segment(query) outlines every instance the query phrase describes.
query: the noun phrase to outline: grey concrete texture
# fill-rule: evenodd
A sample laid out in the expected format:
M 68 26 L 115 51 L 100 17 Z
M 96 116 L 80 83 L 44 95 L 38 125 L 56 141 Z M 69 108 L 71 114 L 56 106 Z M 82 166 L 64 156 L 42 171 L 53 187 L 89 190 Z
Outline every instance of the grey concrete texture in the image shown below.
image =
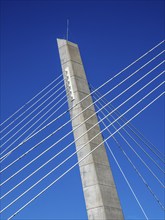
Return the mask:
M 70 116 L 72 120 L 72 126 L 74 130 L 73 132 L 75 140 L 76 148 L 79 152 L 77 154 L 79 161 L 89 153 L 96 148 L 97 149 L 84 159 L 79 165 L 82 184 L 86 206 L 88 217 L 89 220 L 120 220 L 124 219 L 117 192 L 113 177 L 109 163 L 104 145 L 102 136 L 100 133 L 100 128 L 98 124 L 98 121 L 93 104 L 88 85 L 78 46 L 75 44 L 62 39 L 57 39 L 62 69 L 65 83 L 66 91 L 69 91 L 68 83 L 67 82 L 65 69 L 69 68 L 70 77 L 73 89 L 75 99 L 71 100 L 69 93 L 68 96 L 68 101 L 69 107 L 75 106 L 70 111 Z M 99 135 L 97 137 L 91 140 L 95 135 Z M 83 99 L 89 95 L 89 97 L 84 100 Z M 97 147 L 100 143 L 101 145 L 98 149 Z M 82 136 L 85 132 L 87 133 Z M 82 102 L 79 101 L 83 100 Z M 92 117 L 89 119 L 87 118 Z M 97 124 L 96 126 L 93 125 Z

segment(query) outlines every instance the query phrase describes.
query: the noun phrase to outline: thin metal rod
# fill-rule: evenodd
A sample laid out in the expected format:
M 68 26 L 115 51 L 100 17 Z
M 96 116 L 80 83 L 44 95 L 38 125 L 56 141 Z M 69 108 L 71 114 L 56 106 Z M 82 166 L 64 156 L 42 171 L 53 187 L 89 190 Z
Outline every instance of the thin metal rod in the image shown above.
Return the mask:
M 28 108 L 15 119 L 9 124 L 7 125 L 9 126 L 4 127 L 6 128 L 1 131 L 2 132 L 5 130 L 11 125 L 18 119 L 23 115 L 36 104 L 42 99 L 49 93 L 54 89 L 62 82 L 64 81 L 63 79 L 52 88 L 42 96 Z M 5 137 L 14 129 L 23 121 L 28 117 L 26 116 L 22 121 L 17 124 L 15 124 L 17 125 L 13 127 L 15 128 L 10 129 L 9 132 L 8 132 L 4 135 L 1 137 L 1 140 Z M 51 97 L 50 95 L 46 100 Z M 44 100 L 43 104 L 45 102 Z M 41 105 L 42 104 L 38 105 L 41 106 Z M 35 110 L 31 111 L 34 112 L 34 111 Z M 1 146 L 2 148 L 2 145 Z
M 155 49 L 165 42 L 165 40 L 162 41 L 155 46 L 151 49 L 145 53 L 129 65 L 116 74 L 115 76 L 111 78 L 100 86 L 94 91 L 93 90 L 92 94 L 100 89 L 114 79 L 130 67 L 136 63 L 144 57 L 150 53 Z M 69 109 L 68 110 L 64 112 L 60 115 L 59 116 L 56 120 L 58 120 L 60 118 L 73 108 L 77 106 L 79 103 L 83 101 L 90 96 L 90 94 L 88 95 L 81 100 L 81 101 L 77 103 Z M 52 123 L 54 122 L 53 120 Z M 35 133 L 34 135 L 36 135 Z M 48 125 L 49 127 L 49 124 Z
M 52 134 L 48 136 L 36 145 L 33 147 L 23 155 L 21 156 L 17 159 L 11 163 L 3 169 L 0 172 L 1 173 L 3 172 L 8 168 L 21 159 L 30 152 L 38 146 L 44 141 L 45 141 L 46 138 L 48 138 L 54 134 L 55 132 L 52 133 Z M 126 100 L 115 109 L 115 110 L 119 108 L 127 102 L 137 94 L 145 88 L 155 80 L 154 78 L 153 80 L 152 80 L 140 89 Z M 57 144 L 66 137 L 70 134 L 75 130 L 78 128 L 84 123 L 89 120 L 89 119 L 95 115 L 95 113 L 93 114 L 83 122 L 75 128 L 69 132 L 54 144 L 53 146 Z M 115 100 L 123 93 L 130 88 L 128 86 L 128 88 L 113 99 L 104 106 L 105 107 Z M 134 84 L 139 83 L 137 82 L 141 79 L 137 80 Z M 103 109 L 102 107 L 97 113 Z M 162 74 L 165 72 L 163 71 L 161 74 Z M 98 102 L 101 98 L 97 100 Z M 89 128 L 91 129 L 94 127 Z M 142 76 L 145 77 L 145 76 L 146 75 Z M 113 112 L 112 110 L 111 114 Z M 150 71 L 147 73 L 148 74 Z
M 152 195 L 156 201 L 160 205 L 163 210 L 164 208 L 164 207 L 159 199 L 153 191 L 149 185 L 141 174 L 132 161 L 125 151 L 123 149 L 117 140 L 115 138 L 117 145 L 124 155 L 129 162 L 132 166 L 135 171 L 138 175 L 144 184 Z M 107 128 L 108 131 L 111 136 L 111 133 L 109 129 Z M 106 125 L 104 123 L 104 125 L 106 129 Z
M 156 162 L 141 146 L 127 131 L 124 127 L 123 129 L 130 138 L 135 142 L 138 147 L 139 145 L 139 147 L 148 157 L 157 167 L 159 170 L 165 174 L 165 172 Z M 132 150 L 133 152 L 135 151 L 131 146 L 120 132 L 119 133 L 119 134 L 122 138 L 128 145 Z M 101 113 L 104 115 L 102 116 L 106 116 L 104 112 L 102 110 Z M 99 98 L 98 94 L 96 98 L 94 96 L 93 94 L 93 96 L 95 99 Z M 121 125 L 118 120 L 117 123 L 120 127 Z M 115 120 L 115 116 L 114 118 L 111 114 L 110 116 L 114 119 L 112 120 Z M 98 103 L 102 106 L 104 105 L 100 102 Z M 108 113 L 110 112 L 106 109 L 104 110 Z M 107 103 L 102 100 L 102 101 L 105 105 Z M 112 126 L 116 129 L 117 129 L 115 125 Z M 107 119 L 111 124 L 111 122 L 107 117 Z M 96 107 L 99 108 L 99 107 L 96 103 Z M 111 110 L 113 109 L 108 108 Z
M 157 55 L 152 59 L 144 65 L 142 66 L 137 70 L 130 75 L 114 87 L 102 96 L 102 98 L 109 94 L 111 92 L 134 75 L 148 64 L 151 62 L 163 53 L 165 51 L 163 51 Z M 57 129 L 56 130 L 56 131 L 52 133 L 51 136 L 57 132 L 65 126 L 72 120 L 77 117 L 92 106 L 93 106 L 94 103 L 91 103 L 90 105 L 81 112 L 75 116 L 71 119 L 69 120 Z M 163 61 L 151 70 L 145 75 L 142 77 L 129 87 L 117 96 L 116 98 L 120 96 L 129 89 L 142 79 L 148 74 L 150 73 L 164 63 L 165 61 Z M 55 118 L 57 119 L 53 120 L 41 129 L 35 133 L 30 137 L 25 141 L 28 141 L 30 139 L 42 130 L 49 126 L 51 124 L 59 118 Z M 18 148 L 26 142 L 22 142 L 11 151 L 8 153 L 12 153 L 16 149 Z M 2 158 L 8 156 L 6 155 L 4 155 L 0 160 L 4 159 Z M 84 100 L 82 99 L 80 102 L 81 102 Z M 46 137 L 50 138 L 48 137 L 50 137 L 50 135 Z M 91 94 L 87 95 L 87 96 L 91 96 L 89 95 Z M 96 100 L 96 102 L 98 101 L 100 100 Z M 67 113 L 69 110 L 68 108 Z M 77 105 L 79 103 L 78 101 Z M 58 116 L 61 117 L 61 116 L 62 115 Z
M 30 187 L 24 192 L 9 204 L 4 208 L 2 209 L 0 213 L 1 213 L 11 206 L 13 204 L 20 198 L 28 192 L 44 179 L 57 169 L 57 167 L 59 167 L 72 157 L 74 155 L 80 151 L 82 149 L 89 143 L 99 135 L 100 133 L 96 135 L 91 139 L 83 145 L 77 150 L 64 160 L 56 167 L 49 172 L 43 177 Z M 154 92 L 158 87 L 156 87 L 156 88 L 152 90 L 153 91 L 149 93 L 137 102 L 138 104 L 150 95 L 150 94 Z M 116 120 L 115 119 L 112 123 L 102 130 L 102 132 L 111 126 Z M 99 148 L 97 147 L 104 143 L 104 140 L 95 148 L 95 149 Z M 128 111 L 128 110 L 123 114 L 124 116 Z M 135 107 L 137 104 L 136 104 L 131 107 Z M 122 126 L 117 130 L 119 131 Z M 107 114 L 106 119 L 108 116 Z M 88 153 L 89 155 L 90 153 L 90 152 Z M 117 119 L 118 120 L 120 117 Z M 110 137 L 112 136 L 111 134 Z M 107 140 L 106 138 L 105 141 Z M 157 179 L 156 176 L 155 178 Z M 94 151 L 90 151 L 92 152 Z
M 123 171 L 116 158 L 114 154 L 107 141 L 105 141 L 105 145 L 106 144 L 109 151 L 110 151 L 111 155 L 116 163 L 120 171 L 128 186 L 133 195 L 141 210 L 145 218 L 145 219 L 149 220 L 149 219 L 142 206 L 133 189 L 131 186 L 131 185 Z M 111 133 L 110 134 L 111 136 Z
M 67 19 L 67 34 L 66 38 L 68 42 L 69 32 L 69 19 Z
M 113 121 L 113 123 L 108 126 L 110 126 L 118 120 L 124 115 L 127 113 L 137 105 L 141 102 L 147 97 L 151 94 L 163 84 L 164 82 L 160 84 L 157 87 L 151 91 L 146 95 L 130 108 L 118 118 L 117 119 Z M 18 171 L 2 183 L 0 185 L 1 186 L 12 178 L 21 171 L 34 161 L 36 160 L 35 157 L 34 159 Z M 85 133 L 81 135 L 78 138 L 72 142 L 60 151 L 57 155 L 57 156 L 67 149 L 68 148 L 75 142 L 82 137 Z M 150 169 L 145 163 L 146 162 L 143 162 L 145 165 L 153 175 L 158 181 L 161 185 L 162 186 L 164 187 L 163 183 L 159 180 L 159 179 Z M 62 138 L 59 140 L 54 144 L 48 148 L 37 157 L 37 158 L 44 154 L 46 152 L 62 140 Z M 100 121 L 98 122 L 91 127 L 87 132 L 88 132 L 92 129 L 99 123 L 102 121 Z M 113 113 L 113 111 L 111 112 L 107 115 L 107 116 L 102 119 L 103 120 L 111 114 Z M 90 141 L 91 141 L 97 137 L 99 135 L 95 135 Z M 129 99 L 131 98 L 139 92 L 137 91 L 136 93 L 132 95 Z M 118 106 L 114 111 L 120 107 L 122 104 Z M 5 168 L 1 171 L 2 173 L 5 169 L 9 168 L 7 167 Z M 102 110 L 103 108 L 102 106 L 101 110 L 97 111 L 98 112 Z M 85 146 L 84 144 L 82 147 Z M 82 122 L 85 123 L 85 122 L 86 121 Z M 85 143 L 88 144 L 88 143 L 89 142 Z M 81 149 L 80 147 L 79 151 Z M 142 91 L 142 88 L 141 89 Z
M 163 163 L 165 163 L 164 159 L 163 161 L 162 158 L 146 143 L 136 132 L 137 131 L 138 132 L 142 135 L 137 129 L 137 128 L 130 123 L 126 126 L 141 140 L 154 155 L 157 156 L 158 159 Z M 119 110 L 115 111 L 117 112 L 113 112 L 117 115 L 117 117 L 122 114 L 119 112 Z M 125 122 L 128 120 L 124 117 L 123 117 L 120 119 L 124 122 Z M 111 104 L 110 103 L 111 109 L 111 110 L 116 108 Z M 154 147 L 161 155 L 161 152 L 154 146 Z M 106 102 L 107 104 L 108 100 L 105 98 L 103 98 Z M 96 93 L 100 94 L 101 96 L 103 95 L 99 92 Z M 94 90 L 94 87 L 90 84 L 91 88 L 93 87 Z M 143 134 L 143 138 L 146 139 L 144 136 Z M 131 126 L 134 127 L 132 128 L 131 129 Z M 136 131 L 135 131 L 133 129 L 134 128 Z M 153 145 L 152 143 L 149 144 Z
M 91 151 L 85 156 L 72 166 L 66 171 L 61 175 L 45 188 L 39 193 L 23 206 L 7 219 L 10 220 L 15 216 L 22 210 L 27 206 L 33 201 L 37 198 L 53 185 L 57 182 L 68 173 L 75 167 L 79 164 L 85 159 L 92 153 L 99 148 L 102 144 L 103 143 L 109 139 L 123 127 L 126 125 L 135 118 L 146 109 L 157 100 L 163 95 L 165 94 L 165 92 L 163 92 L 142 109 L 135 115 L 130 119 L 115 132 L 107 138 L 95 148 Z
M 10 116 L 0 124 L 0 126 L 1 126 L 14 116 L 16 114 L 25 107 L 38 96 L 50 86 L 55 82 L 61 77 L 62 77 L 62 74 L 59 76 L 54 80 L 50 83 L 43 89 L 38 93 L 31 99 L 27 102 L 21 107 Z M 1 130 L 0 133 L 2 132 Z
M 26 130 L 7 147 L 5 149 L 3 152 L 3 153 L 7 150 L 18 140 L 26 133 L 37 123 L 49 112 L 56 106 L 65 98 L 66 98 L 66 93 L 64 96 L 49 109 L 38 119 Z M 29 122 L 25 124 L 22 128 L 26 126 L 28 126 L 26 125 L 30 123 L 30 121 L 31 121 L 41 113 L 46 108 L 53 102 L 61 95 L 66 91 L 64 90 L 49 103 L 43 108 L 42 108 L 40 112 L 34 116 L 31 120 L 27 121 Z M 32 132 L 24 139 L 24 141 L 40 127 L 44 122 L 48 120 L 50 116 L 48 117 Z M 51 115 L 52 115 L 67 102 L 67 100 L 62 104 L 61 105 L 61 106 L 54 111 Z M 4 158 L 6 158 L 11 154 L 6 154 L 8 155 Z

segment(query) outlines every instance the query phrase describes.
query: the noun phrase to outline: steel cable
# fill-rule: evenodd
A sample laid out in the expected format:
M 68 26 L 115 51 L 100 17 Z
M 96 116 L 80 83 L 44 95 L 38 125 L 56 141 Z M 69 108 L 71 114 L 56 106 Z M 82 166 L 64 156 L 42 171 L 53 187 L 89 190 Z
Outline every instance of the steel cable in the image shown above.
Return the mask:
M 102 143 L 99 144 L 99 145 L 86 155 L 76 163 L 68 169 L 61 175 L 50 184 L 46 187 L 43 190 L 30 200 L 18 210 L 12 215 L 7 219 L 10 220 L 14 217 L 27 206 L 33 201 L 39 197 L 41 195 L 53 185 L 57 182 L 68 173 L 75 167 L 79 164 L 85 159 L 93 152 L 98 149 L 101 145 Z M 110 136 L 103 141 L 104 142 L 111 138 L 112 136 L 113 135 L 118 132 L 121 128 L 125 126 L 131 121 L 135 118 L 146 109 L 151 105 L 163 95 L 165 94 L 165 92 L 163 92 L 143 108 L 130 119 L 115 132 Z

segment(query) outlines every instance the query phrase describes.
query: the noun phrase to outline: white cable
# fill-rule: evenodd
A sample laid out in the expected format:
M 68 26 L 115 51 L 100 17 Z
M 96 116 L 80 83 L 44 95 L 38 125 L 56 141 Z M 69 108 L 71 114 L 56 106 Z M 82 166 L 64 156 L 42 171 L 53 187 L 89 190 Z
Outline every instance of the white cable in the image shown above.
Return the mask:
M 155 154 L 155 151 L 149 146 L 148 145 L 136 132 L 137 131 L 138 132 L 142 135 L 130 122 L 128 126 L 127 124 L 127 127 L 142 141 L 151 151 L 153 153 L 158 157 L 161 162 L 165 163 L 160 157 L 156 152 Z M 124 122 L 128 120 L 126 119 L 125 119 L 124 117 L 120 119 Z M 118 114 L 115 112 L 115 113 L 118 117 L 121 113 L 118 111 L 117 110 Z M 154 149 L 155 147 L 157 151 L 161 154 L 158 149 L 154 146 Z M 111 103 L 110 107 L 111 105 L 113 108 L 111 108 L 111 110 L 115 108 L 113 106 Z M 131 125 L 136 131 L 135 131 L 129 126 Z M 106 103 L 108 102 L 105 98 L 103 99 L 107 102 Z M 101 96 L 101 93 L 100 92 L 96 92 L 99 93 Z M 144 135 L 143 138 L 145 139 Z M 93 89 L 94 89 L 94 88 L 92 85 Z M 151 143 L 150 143 L 151 145 L 153 144 Z
M 153 196 L 158 203 L 164 211 L 165 208 L 164 207 L 158 198 L 152 190 L 149 185 L 140 173 L 130 158 L 127 154 L 123 149 L 117 140 L 115 139 L 116 142 L 119 148 L 127 159 L 132 166 L 133 168 L 142 180 L 145 185 Z M 107 129 L 109 132 L 110 133 L 109 129 Z
M 127 133 L 127 134 L 140 148 L 150 159 L 157 167 L 161 172 L 165 173 L 163 169 L 161 169 L 161 168 L 150 155 L 146 152 L 136 140 L 129 134 L 125 128 L 122 129 Z M 119 131 L 119 135 L 122 137 L 132 150 L 134 153 L 134 150 L 131 146 L 126 140 L 120 132 Z M 102 110 L 101 113 L 104 115 L 102 116 L 106 116 Z M 111 115 L 111 116 L 113 119 L 114 121 L 115 117 L 114 117 Z M 121 125 L 117 120 L 118 125 L 121 126 Z M 109 113 L 107 109 L 104 110 L 108 113 Z M 115 125 L 112 126 L 116 129 L 117 129 Z M 104 105 L 99 102 L 102 107 Z M 111 122 L 107 117 L 107 119 L 111 124 Z M 96 107 L 99 108 L 99 107 L 96 103 Z M 105 105 L 106 103 L 102 100 Z M 97 99 L 99 96 L 96 97 L 96 98 Z
M 25 179 L 15 186 L 1 197 L 0 200 L 1 200 L 5 197 L 11 192 L 19 186 L 33 175 L 46 165 L 53 159 L 54 159 L 54 157 L 52 158 L 45 163 L 32 173 L 25 178 Z M 117 164 L 117 165 L 121 172 L 124 178 L 130 189 L 133 194 L 133 195 L 135 198 L 142 211 L 145 216 L 146 216 L 146 215 L 141 205 L 134 192 L 131 186 L 130 185 L 128 180 L 124 174 L 114 155 L 111 151 L 110 149 L 109 149 L 114 159 Z M 109 148 L 108 142 L 104 142 L 107 144 L 108 148 Z M 146 219 L 148 219 L 147 217 Z
M 125 68 L 119 72 L 113 77 L 111 78 L 103 84 L 100 86 L 94 91 L 93 92 L 93 93 L 97 91 L 107 84 L 108 83 L 118 76 L 123 72 L 126 70 L 141 59 L 151 52 L 163 43 L 164 43 L 164 40 L 158 44 L 147 52 L 133 62 Z M 59 114 L 59 118 L 56 119 L 56 120 L 60 118 L 70 110 L 74 107 L 78 105 L 79 103 L 83 101 L 88 97 L 90 96 L 90 94 L 85 97 L 79 102 L 75 105 L 73 106 L 68 110 L 64 112 L 60 115 Z M 49 126 L 49 125 L 50 124 L 46 125 Z M 54 122 L 53 120 L 52 123 Z M 34 134 L 35 135 L 38 133 Z
M 43 140 L 33 147 L 28 151 L 24 154 L 11 163 L 3 169 L 0 172 L 0 173 L 4 172 L 4 171 L 15 163 L 19 160 L 21 159 L 30 152 L 34 149 L 40 144 L 46 140 L 44 138 Z M 54 144 L 50 147 L 47 149 L 49 149 L 56 145 L 57 144 L 66 137 L 70 134 L 72 133 L 72 131 L 76 130 L 78 128 L 84 123 L 88 120 L 95 115 L 95 113 L 93 114 L 87 119 L 82 123 L 78 125 L 75 129 L 72 130 L 64 136 Z M 155 80 L 152 80 L 144 86 L 130 97 L 115 109 L 116 110 L 126 103 L 127 102 L 142 90 L 145 88 Z M 119 97 L 117 96 L 109 102 L 103 107 L 105 107 Z M 53 135 L 54 131 L 51 135 L 50 135 L 45 138 L 51 137 L 49 136 Z M 97 113 L 103 109 L 102 107 L 98 112 L 97 110 Z M 138 83 L 138 79 L 135 83 L 135 84 Z M 127 90 L 130 88 L 128 87 L 126 90 Z M 163 74 L 164 70 L 163 72 L 160 74 Z M 99 101 L 99 100 L 100 99 L 96 100 Z M 113 112 L 112 110 L 111 114 Z M 93 127 L 89 128 L 92 129 L 92 128 Z M 123 93 L 125 92 L 124 90 Z
M 6 148 L 6 150 L 13 144 L 21 137 L 32 127 L 42 118 L 50 111 L 61 101 L 66 97 L 66 93 L 65 96 L 61 99 L 54 105 L 45 113 L 33 124 L 20 136 L 11 144 Z M 50 115 L 39 125 L 22 141 L 24 141 L 33 134 L 36 130 L 42 126 L 42 124 L 43 124 L 53 115 L 63 106 L 67 103 L 67 99 L 64 103 L 63 101 L 63 104 L 62 104 Z M 7 154 L 6 157 L 5 156 L 3 160 L 0 161 L 2 163 L 4 159 L 6 159 L 10 154 Z
M 127 80 L 132 76 L 137 73 L 137 72 L 143 68 L 149 63 L 151 62 L 163 53 L 165 51 L 163 51 L 157 55 L 152 59 L 144 65 L 139 68 L 139 69 L 134 72 L 129 76 L 125 79 L 110 90 L 101 97 L 102 98 L 109 94 L 111 92 L 116 88 L 121 85 L 121 84 Z M 53 135 L 54 134 L 65 126 L 72 120 L 77 117 L 85 111 L 94 104 L 92 103 L 80 113 L 73 118 L 69 120 L 61 126 L 54 132 L 50 135 Z M 69 108 L 68 110 L 55 119 L 53 120 L 42 128 L 42 129 L 39 130 L 30 137 L 27 139 L 25 140 L 27 141 L 33 137 L 41 131 L 47 127 L 58 119 L 65 113 L 69 111 Z M 16 149 L 18 148 L 26 142 L 24 141 L 14 148 L 12 151 L 8 152 L 11 153 Z M 148 74 L 154 70 L 158 67 L 165 62 L 165 61 L 163 61 L 151 70 L 148 73 Z M 141 80 L 136 81 L 131 87 L 128 87 L 130 88 L 139 81 Z M 5 157 L 7 156 L 5 154 L 0 160 L 1 160 Z M 79 103 L 83 101 L 83 98 L 82 100 L 75 105 L 75 106 Z M 129 90 L 128 89 L 127 87 L 127 90 L 123 90 L 125 91 Z M 122 93 L 120 95 L 124 93 L 122 91 Z M 90 94 L 86 96 L 86 97 L 90 95 Z M 144 77 L 145 76 L 141 77 L 144 78 Z M 98 101 L 97 99 L 96 103 Z M 49 135 L 48 137 L 50 137 Z
M 36 104 L 42 99 L 49 93 L 54 89 L 62 82 L 65 81 L 63 79 L 54 86 L 47 92 L 42 96 L 35 102 L 22 113 L 15 119 L 10 123 L 2 130 L 1 129 L 1 133 L 4 131 L 18 119 L 23 115 Z M 2 138 L 1 136 L 1 141 L 5 136 L 9 133 L 5 134 Z
M 43 152 L 27 164 L 11 176 L 3 182 L 0 185 L 1 186 L 7 182 L 16 175 L 20 172 L 37 159 L 57 144 L 62 140 L 62 138 L 48 148 Z M 115 120 L 113 122 L 110 126 L 117 120 L 119 119 L 133 108 L 137 105 L 144 99 L 152 93 L 164 83 L 165 82 L 163 82 L 144 97 L 140 100 L 134 105 L 125 112 L 125 113 Z M 75 140 L 73 141 L 59 152 L 59 153 L 56 154 L 55 157 L 62 153 L 64 151 L 68 148 L 75 142 L 81 138 L 84 134 L 88 132 L 92 129 L 98 124 L 96 123 L 86 132 L 81 135 Z M 147 86 L 148 86 L 148 84 L 146 85 L 135 93 L 130 97 L 125 102 L 134 97 L 136 94 Z M 162 182 L 159 179 L 150 169 L 146 164 L 146 166 L 155 177 L 155 179 L 156 177 L 158 181 L 162 186 Z M 105 117 L 101 120 L 103 120 L 111 114 L 117 109 L 123 105 L 124 104 L 120 104 L 116 109 L 111 112 Z M 2 172 L 8 168 L 10 166 L 8 165 L 7 167 L 0 171 Z M 96 138 L 99 135 L 95 135 L 90 141 Z M 85 123 L 86 119 L 84 122 L 79 125 L 80 126 Z M 100 110 L 95 113 L 97 113 L 104 108 L 101 108 Z M 75 130 L 73 128 L 73 130 L 71 132 Z M 23 157 L 18 158 L 20 159 Z M 10 167 L 12 164 L 11 162 Z M 29 152 L 31 150 L 30 148 Z M 27 154 L 28 153 L 24 154 L 27 155 Z M 14 160 L 13 164 L 15 162 Z M 99 123 L 101 122 L 100 120 Z M 64 137 L 65 138 L 66 134 Z
M 95 148 L 86 155 L 76 163 L 72 166 L 66 171 L 61 175 L 45 188 L 39 193 L 23 206 L 7 219 L 10 220 L 15 216 L 28 205 L 42 194 L 53 185 L 58 181 L 64 176 L 68 173 L 75 167 L 79 164 L 85 159 L 92 153 L 100 147 L 103 143 L 109 139 L 123 127 L 126 125 L 135 118 L 146 109 L 157 100 L 163 95 L 165 94 L 165 92 L 163 92 L 142 109 L 137 113 L 123 125 L 115 132 L 110 136 L 107 138 Z M 54 171 L 53 169 L 52 173 Z M 3 211 L 2 209 L 1 213 Z
M 112 136 L 115 140 L 115 141 L 117 144 L 119 148 L 127 159 L 132 166 L 135 171 L 142 180 L 142 181 L 148 189 L 154 198 L 158 203 L 161 207 L 163 210 L 164 208 L 164 207 L 157 196 L 155 194 L 152 189 L 151 189 L 149 185 L 144 178 L 140 173 L 130 158 L 123 149 L 117 140 Z M 110 135 L 111 135 L 111 133 L 109 129 L 107 129 Z M 104 123 L 104 125 L 106 129 L 106 125 Z M 110 147 L 109 148 L 110 150 Z
M 61 89 L 64 88 L 64 85 L 63 85 L 58 89 L 46 99 L 32 111 L 24 118 L 18 123 L 8 132 L 2 137 L 4 137 L 8 135 L 10 133 L 19 125 L 24 121 L 31 115 L 46 102 L 53 96 Z M 23 127 L 25 127 L 25 124 L 22 128 L 21 126 L 21 129 L 17 130 L 17 132 L 9 138 L 1 145 L 1 147 L 5 145 L 9 140 L 12 140 L 10 139 L 21 130 L 22 130 Z M 40 112 L 36 114 L 33 118 L 35 118 Z M 1 156 L 3 152 L 7 150 L 5 150 L 0 154 Z M 30 121 L 30 120 L 26 123 L 28 124 Z M 64 92 L 63 90 L 62 92 Z
M 156 149 L 154 150 L 158 150 L 156 151 L 160 154 L 159 156 L 152 148 L 153 147 L 150 147 L 148 143 L 147 144 L 145 140 L 148 140 L 143 136 L 145 135 L 142 135 L 130 122 L 130 124 L 126 126 L 142 141 L 149 149 L 155 156 L 157 156 L 162 163 L 165 163 L 164 158 L 163 160 L 160 156 L 161 154 L 162 158 L 163 156 L 160 151 L 159 151 L 156 146 L 154 146 L 150 141 L 150 145 L 151 145 Z M 125 117 L 123 121 L 123 119 L 121 119 L 123 122 L 126 121 Z M 141 135 L 143 138 L 143 139 L 138 135 L 141 134 Z M 137 133 L 138 131 L 139 133 L 140 134 Z M 134 127 L 134 131 L 133 129 Z
M 127 113 L 133 108 L 141 102 L 152 93 L 165 83 L 165 82 L 163 82 L 160 84 L 151 91 L 141 99 L 139 101 L 126 111 L 120 116 L 116 119 L 111 124 L 107 126 L 107 128 L 111 126 L 113 124 L 123 116 Z M 164 189 L 164 185 L 155 174 L 147 165 L 142 159 L 141 160 L 143 163 L 148 169 L 157 180 Z M 98 136 L 100 134 L 95 135 L 90 141 L 88 141 L 85 145 L 87 144 Z M 111 114 L 112 114 L 113 111 L 109 113 L 106 117 L 107 117 Z M 80 151 L 84 146 L 84 145 L 79 149 Z M 105 129 L 102 130 L 102 131 L 103 132 Z M 118 105 L 117 109 L 119 107 Z M 104 118 L 101 119 L 104 120 Z
M 149 219 L 144 210 L 136 195 L 129 182 L 122 169 L 117 160 L 110 147 L 107 141 L 105 141 L 105 143 L 107 146 L 107 147 L 109 150 L 111 154 L 111 155 L 116 163 L 119 169 L 127 184 L 134 197 L 140 208 L 143 214 L 147 220 L 149 220 Z
M 141 132 L 136 129 L 134 125 L 130 124 L 132 127 L 131 129 L 129 125 L 129 127 L 131 131 L 135 134 L 137 135 L 135 136 L 138 136 L 141 141 L 143 141 L 143 144 L 144 142 L 147 147 L 148 145 L 149 144 L 156 150 L 157 150 L 158 153 L 163 157 L 165 156 L 163 155 L 162 154 L 154 144 L 152 144 L 149 140 L 148 141 L 146 137 L 144 137 L 144 136 Z M 165 159 L 161 160 L 164 164 L 165 163 L 164 160 Z M 136 133 L 137 131 L 141 136 L 141 137 Z M 134 128 L 135 131 L 134 132 L 132 128 Z M 153 151 L 153 149 L 151 150 L 151 148 L 148 148 L 152 151 Z M 155 152 L 153 153 L 157 155 Z M 148 144 L 146 143 L 147 141 L 148 143 Z M 143 138 L 144 140 L 141 139 Z
M 5 123 L 17 113 L 26 106 L 39 95 L 44 91 L 51 85 L 55 82 L 61 77 L 62 77 L 62 74 L 59 76 L 49 84 L 43 89 L 38 93 L 31 99 L 20 108 L 10 116 L 4 121 L 0 124 L 1 127 L 4 123 Z
M 28 135 L 27 139 L 29 137 L 39 128 L 51 117 L 53 116 L 51 115 L 54 115 L 61 107 L 62 109 L 62 105 L 63 107 L 67 102 L 67 100 L 62 103 L 64 104 L 62 104 L 51 114 L 39 125 L 35 130 L 34 128 L 34 131 L 29 135 Z M 66 98 L 66 95 L 65 96 Z M 63 98 L 64 98 L 64 97 L 63 96 Z
M 8 150 L 14 143 L 18 140 L 28 131 L 39 121 L 53 108 L 66 97 L 66 93 L 59 101 L 54 104 L 56 105 L 54 105 L 36 121 L 34 122 L 36 123 L 34 123 L 17 138 L 7 147 L 5 149 L 1 154 Z M 65 90 L 63 91 L 58 95 L 50 102 L 35 115 L 26 123 L 25 123 L 23 127 L 20 127 L 22 128 L 18 130 L 12 137 L 14 136 L 21 130 L 25 127 L 35 118 L 42 112 L 53 102 L 60 96 L 65 92 Z M 26 136 L 25 140 L 27 138 Z
M 40 127 L 53 115 L 63 106 L 67 103 L 67 100 L 61 105 L 49 116 L 38 126 L 36 126 L 38 127 L 34 129 L 34 131 L 29 134 L 24 140 L 25 142 L 26 138 L 30 137 L 30 135 L 31 135 Z M 5 158 L 0 161 L 1 163 L 11 154 L 7 154 L 6 157 L 3 157 Z M 1 183 L 0 185 L 1 187 Z

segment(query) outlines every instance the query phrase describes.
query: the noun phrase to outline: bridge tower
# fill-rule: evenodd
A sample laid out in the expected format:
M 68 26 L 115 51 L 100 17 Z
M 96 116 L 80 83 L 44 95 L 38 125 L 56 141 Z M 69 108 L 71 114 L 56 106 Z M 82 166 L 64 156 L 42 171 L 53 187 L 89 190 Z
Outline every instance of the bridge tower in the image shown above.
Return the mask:
M 80 54 L 79 49 L 77 45 L 73 43 L 63 39 L 57 39 L 65 86 L 68 95 L 67 95 L 69 107 L 73 107 L 70 111 L 70 115 L 72 119 L 72 126 L 74 130 L 74 138 L 77 139 L 81 135 L 86 132 L 88 132 L 82 137 L 76 141 L 76 148 L 77 150 L 85 144 L 97 134 L 100 133 L 100 128 L 97 123 L 98 121 L 92 101 L 87 81 Z M 103 143 L 99 148 L 92 153 L 79 164 L 80 171 L 82 183 L 86 206 L 88 218 L 90 220 L 120 220 L 124 219 L 112 174 L 108 159 L 106 153 L 105 148 Z M 101 133 L 98 136 L 77 153 L 78 160 L 80 160 L 96 147 L 103 141 Z M 98 125 L 88 131 L 94 124 Z M 87 119 L 94 114 L 91 118 L 84 123 L 83 122 Z M 82 111 L 88 107 L 89 105 L 90 107 L 82 113 Z M 89 98 L 84 99 L 87 95 Z M 79 114 L 81 114 L 77 117 L 74 117 Z M 80 102 L 83 98 L 84 100 Z M 82 122 L 83 124 L 79 126 Z M 75 129 L 78 125 L 79 127 Z

